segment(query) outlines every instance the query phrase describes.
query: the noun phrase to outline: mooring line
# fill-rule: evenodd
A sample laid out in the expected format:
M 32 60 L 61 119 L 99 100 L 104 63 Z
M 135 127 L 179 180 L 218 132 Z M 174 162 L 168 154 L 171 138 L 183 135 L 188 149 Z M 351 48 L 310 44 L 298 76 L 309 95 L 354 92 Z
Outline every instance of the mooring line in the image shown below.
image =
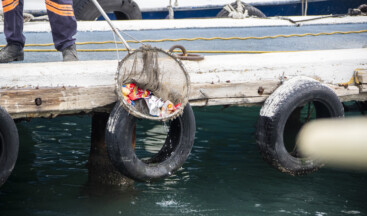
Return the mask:
M 278 53 L 293 52 L 316 51 L 314 50 L 296 50 L 276 51 L 259 51 L 239 50 L 233 50 L 235 51 L 227 50 L 190 50 L 186 52 L 189 53 L 197 53 L 218 54 L 253 54 L 274 53 Z M 77 49 L 77 52 L 114 52 L 118 51 L 125 52 L 128 50 L 126 49 Z M 25 49 L 24 52 L 57 52 L 57 50 L 53 49 Z M 180 51 L 172 51 L 176 53 L 182 52 Z M 134 48 L 130 50 L 134 51 Z
M 168 38 L 162 39 L 155 39 L 157 40 L 150 39 L 138 41 L 133 40 L 129 41 L 126 42 L 129 43 L 152 43 L 167 42 L 190 41 L 194 41 L 201 40 L 205 41 L 220 40 L 248 40 L 252 39 L 257 40 L 271 39 L 282 38 L 301 37 L 310 36 L 320 36 L 340 34 L 344 35 L 349 34 L 354 34 L 367 33 L 367 30 L 360 30 L 358 31 L 336 31 L 332 32 L 310 33 L 298 34 L 282 35 L 266 36 L 256 37 L 250 36 L 252 37 L 215 37 L 207 38 L 203 37 L 189 38 L 182 38 L 172 39 Z M 99 42 L 95 41 L 91 41 L 87 42 L 78 42 L 75 44 L 80 45 L 98 45 L 115 43 L 115 41 L 103 41 Z M 53 46 L 53 43 L 48 43 L 44 44 L 26 44 L 25 47 L 34 47 L 36 46 L 40 47 Z M 0 45 L 0 47 L 4 47 L 6 45 Z M 117 42 L 120 44 L 123 42 Z

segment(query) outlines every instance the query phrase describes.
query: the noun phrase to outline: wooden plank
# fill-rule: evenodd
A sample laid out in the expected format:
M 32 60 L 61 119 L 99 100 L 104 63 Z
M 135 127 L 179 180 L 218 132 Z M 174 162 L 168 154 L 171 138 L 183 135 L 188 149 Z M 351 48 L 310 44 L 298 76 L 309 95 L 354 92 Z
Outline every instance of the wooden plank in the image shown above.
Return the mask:
M 10 89 L 0 89 L 0 105 L 8 111 L 14 119 L 21 118 L 52 117 L 69 114 L 88 113 L 94 111 L 110 111 L 113 103 L 117 100 L 113 84 L 106 86 L 82 87 L 66 87 L 44 88 Z M 254 82 L 250 83 L 238 83 L 216 84 L 193 84 L 190 96 L 190 104 L 194 106 L 234 105 L 254 105 L 263 103 L 266 99 L 278 86 L 279 82 L 269 82 L 265 84 L 262 82 Z M 367 100 L 367 94 L 359 94 L 359 89 L 355 86 L 350 86 L 347 88 L 333 85 L 329 85 L 343 101 L 354 100 Z M 265 89 L 261 95 L 258 91 L 260 86 Z M 37 105 L 36 99 L 40 100 L 42 103 Z
M 358 86 L 359 86 L 360 92 L 367 92 L 367 69 L 359 69 L 355 70 L 355 81 Z
M 349 96 L 354 95 L 358 95 L 359 93 L 359 88 L 356 86 L 348 86 L 348 87 L 332 85 L 328 85 L 330 88 L 334 90 L 334 91 L 338 96 L 339 97 L 347 98 Z
M 247 106 L 260 105 L 265 101 L 268 96 L 257 96 L 259 97 L 247 98 L 230 98 L 224 99 L 226 98 L 220 98 L 206 99 L 196 100 L 190 101 L 190 105 L 195 106 L 211 106 L 230 105 L 242 105 Z
M 76 114 L 82 112 L 86 113 L 98 108 L 101 108 L 115 102 L 117 98 L 114 90 L 114 86 L 98 86 L 93 88 L 65 87 L 50 88 L 28 89 L 24 89 L 0 90 L 0 105 L 10 113 L 13 118 L 23 118 L 46 117 L 54 117 L 60 114 Z M 35 101 L 38 97 L 42 101 L 40 105 L 37 105 Z
M 197 100 L 211 98 L 241 98 L 258 97 L 264 95 L 270 95 L 280 84 L 280 82 L 274 81 L 269 81 L 267 82 L 257 82 L 237 83 L 233 83 L 199 84 L 193 84 L 190 93 L 190 100 Z
M 367 84 L 367 69 L 356 69 L 355 72 L 356 82 L 359 84 Z

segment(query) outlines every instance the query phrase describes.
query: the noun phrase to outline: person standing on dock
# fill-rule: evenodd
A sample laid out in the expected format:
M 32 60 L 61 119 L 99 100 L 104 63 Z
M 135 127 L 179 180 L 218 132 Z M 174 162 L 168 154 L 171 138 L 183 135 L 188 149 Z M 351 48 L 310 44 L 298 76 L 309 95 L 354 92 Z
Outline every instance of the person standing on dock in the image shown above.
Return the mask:
M 77 23 L 74 14 L 72 0 L 45 0 L 48 15 L 50 21 L 53 39 L 55 47 L 58 51 L 62 52 L 63 61 L 76 61 L 78 60 L 75 43 L 75 39 L 73 37 L 77 31 Z M 25 37 L 23 33 L 23 12 L 24 0 L 2 0 L 2 3 L 4 15 L 4 33 L 8 44 L 0 51 L 0 63 L 5 63 L 24 60 L 24 53 L 23 49 L 25 44 Z

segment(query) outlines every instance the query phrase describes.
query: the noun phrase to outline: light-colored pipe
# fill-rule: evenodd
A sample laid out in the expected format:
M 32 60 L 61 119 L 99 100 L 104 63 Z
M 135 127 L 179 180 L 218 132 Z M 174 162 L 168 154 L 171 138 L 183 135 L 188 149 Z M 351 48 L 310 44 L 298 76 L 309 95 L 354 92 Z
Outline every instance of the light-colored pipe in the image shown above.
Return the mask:
M 98 2 L 97 0 L 92 0 L 92 1 L 100 12 L 105 19 L 108 23 L 112 29 L 115 34 L 117 35 L 124 45 L 125 47 L 129 52 L 130 54 L 131 50 L 131 49 L 126 41 L 115 27 L 112 23 L 110 19 L 105 12 Z

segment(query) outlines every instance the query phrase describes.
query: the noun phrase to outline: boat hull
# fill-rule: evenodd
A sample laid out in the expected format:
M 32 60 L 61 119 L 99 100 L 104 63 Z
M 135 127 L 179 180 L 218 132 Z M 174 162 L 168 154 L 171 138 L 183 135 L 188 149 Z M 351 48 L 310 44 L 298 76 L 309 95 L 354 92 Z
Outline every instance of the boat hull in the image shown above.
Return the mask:
M 307 15 L 317 15 L 340 14 L 347 14 L 349 8 L 357 8 L 359 5 L 367 3 L 365 0 L 327 0 L 323 1 L 309 1 L 308 6 Z M 260 10 L 267 16 L 295 16 L 302 15 L 302 6 L 301 1 L 285 1 L 281 2 L 277 1 L 270 1 L 264 2 L 258 1 L 250 4 L 256 7 Z M 217 6 L 199 7 L 193 7 L 195 6 L 187 8 L 179 8 L 175 9 L 175 14 L 174 18 L 178 19 L 189 18 L 212 18 L 216 16 L 222 8 Z M 148 11 L 142 10 L 142 15 L 143 19 L 165 19 L 168 15 L 167 9 L 162 10 Z
M 213 1 L 203 1 L 191 2 L 187 1 L 179 1 L 179 6 L 174 7 L 175 15 L 175 19 L 190 18 L 210 18 L 215 17 L 222 8 L 227 4 L 236 1 L 234 0 L 219 0 L 213 3 Z M 302 7 L 301 0 L 242 0 L 258 8 L 267 16 L 293 16 L 302 15 Z M 307 15 L 343 14 L 347 13 L 349 8 L 355 8 L 362 4 L 366 4 L 366 0 L 308 0 L 308 6 Z M 152 2 L 148 2 L 141 0 L 136 0 L 142 12 L 142 19 L 165 19 L 168 15 L 167 4 L 168 6 L 168 1 L 164 0 Z M 25 3 L 25 11 L 36 15 L 46 14 L 44 1 L 30 0 Z M 110 18 L 115 19 L 114 13 L 110 13 Z

